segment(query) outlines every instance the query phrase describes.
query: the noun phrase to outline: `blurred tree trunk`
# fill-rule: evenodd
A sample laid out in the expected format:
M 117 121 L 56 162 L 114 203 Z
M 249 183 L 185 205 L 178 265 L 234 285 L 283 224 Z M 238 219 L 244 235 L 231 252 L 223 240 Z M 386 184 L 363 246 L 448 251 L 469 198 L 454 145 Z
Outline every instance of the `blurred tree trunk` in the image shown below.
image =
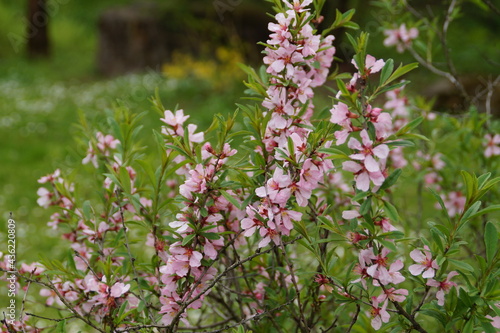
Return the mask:
M 41 57 L 49 57 L 50 46 L 48 32 L 49 14 L 47 10 L 47 0 L 28 0 L 28 7 L 27 48 L 28 55 L 30 58 Z

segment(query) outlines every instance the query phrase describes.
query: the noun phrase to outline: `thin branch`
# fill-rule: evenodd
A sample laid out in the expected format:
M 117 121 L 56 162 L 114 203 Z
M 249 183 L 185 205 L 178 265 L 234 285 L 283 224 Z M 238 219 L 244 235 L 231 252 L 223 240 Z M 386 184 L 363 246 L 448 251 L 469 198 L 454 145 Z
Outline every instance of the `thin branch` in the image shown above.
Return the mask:
M 3 319 L 0 320 L 0 321 L 6 328 L 8 333 L 17 333 L 13 330 L 12 326 L 7 322 L 6 316 L 4 311 L 3 313 Z
M 408 49 L 414 58 L 422 65 L 433 73 L 440 76 L 447 78 L 451 83 L 455 85 L 456 88 L 460 90 L 461 94 L 466 98 L 469 99 L 470 97 L 461 83 L 456 77 L 449 73 L 444 71 L 437 68 L 431 63 L 425 60 L 410 46 Z
M 254 258 L 270 252 L 274 250 L 277 246 L 276 244 L 270 248 L 264 251 L 259 251 L 252 255 L 244 259 L 238 261 L 228 267 L 221 273 L 216 277 L 198 294 L 194 297 L 187 301 L 182 304 L 178 312 L 172 321 L 173 323 L 177 321 L 188 306 L 197 300 L 201 297 L 208 291 L 224 276 L 229 272 L 244 263 L 254 259 Z M 294 239 L 284 244 L 285 245 L 293 243 L 302 238 L 302 236 L 299 236 Z
M 304 315 L 304 308 L 302 304 L 300 294 L 300 290 L 297 284 L 296 276 L 295 275 L 293 265 L 290 260 L 286 252 L 285 247 L 285 246 L 280 243 L 281 247 L 282 254 L 287 264 L 292 280 L 293 285 L 296 292 L 297 298 L 300 317 L 300 320 L 304 326 L 304 328 L 305 332 L 309 332 L 310 330 Z
M 443 48 L 446 61 L 451 74 L 458 82 L 457 74 L 456 70 L 450 55 L 450 52 L 447 41 L 447 34 L 449 26 L 452 20 L 452 16 L 456 6 L 457 2 L 456 0 L 452 0 L 449 7 L 443 24 L 442 33 L 440 37 Z M 465 93 L 464 97 L 470 98 L 468 94 L 465 89 L 461 89 L 461 93 L 463 94 Z
M 350 333 L 354 325 L 357 321 L 359 313 L 360 313 L 360 309 L 361 309 L 359 304 L 356 304 L 356 308 L 357 307 L 355 315 L 354 315 L 350 325 L 346 333 Z
M 0 267 L 0 271 L 7 273 L 15 274 L 16 276 L 25 281 L 35 283 L 50 289 L 55 292 L 55 293 L 68 310 L 73 313 L 76 318 L 82 321 L 96 330 L 102 333 L 106 333 L 106 331 L 100 328 L 95 325 L 88 319 L 79 314 L 77 310 L 61 295 L 59 291 L 54 285 L 47 277 L 47 282 L 42 281 L 33 279 L 29 277 L 24 276 L 18 272 L 14 272 L 8 271 Z
M 63 318 L 58 319 L 46 317 L 38 315 L 31 313 L 26 312 L 26 316 L 27 315 L 31 317 L 34 317 L 46 320 L 58 322 L 70 319 L 78 318 L 75 316 L 71 316 Z
M 198 330 L 214 328 L 225 324 L 232 320 L 231 317 L 220 322 L 204 326 L 190 327 L 179 327 L 178 330 L 189 330 L 194 331 Z
M 500 9 L 495 6 L 490 0 L 482 0 L 482 2 L 488 6 L 492 11 L 498 15 L 500 15 Z
M 22 324 L 23 322 L 23 314 L 25 310 L 25 304 L 26 300 L 29 290 L 31 283 L 31 281 L 28 281 L 28 283 L 22 300 L 21 305 L 21 310 L 19 316 L 19 320 Z M 30 274 L 30 278 L 32 278 L 33 275 L 36 270 L 36 268 L 34 268 Z M 24 325 L 22 325 L 22 331 L 25 332 Z
M 411 315 L 403 309 L 401 305 L 396 301 L 390 300 L 392 304 L 396 307 L 398 313 L 402 315 L 410 321 L 414 329 L 422 333 L 428 333 L 415 319 L 415 313 Z M 386 289 L 383 284 L 379 282 L 379 283 L 385 293 L 386 293 Z

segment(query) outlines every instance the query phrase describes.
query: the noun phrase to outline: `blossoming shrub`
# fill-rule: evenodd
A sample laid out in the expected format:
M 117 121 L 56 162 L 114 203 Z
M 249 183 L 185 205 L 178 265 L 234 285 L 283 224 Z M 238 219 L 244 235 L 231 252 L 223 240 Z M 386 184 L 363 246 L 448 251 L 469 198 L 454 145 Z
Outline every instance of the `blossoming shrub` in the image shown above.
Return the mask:
M 37 284 L 48 306 L 60 309 L 60 319 L 21 311 L 18 321 L 4 321 L 3 331 L 53 329 L 64 332 L 73 321 L 100 332 L 171 332 L 186 330 L 195 332 L 252 331 L 259 332 L 348 332 L 352 331 L 495 332 L 500 320 L 498 275 L 500 271 L 497 226 L 486 217 L 500 208 L 489 203 L 499 196 L 494 187 L 500 180 L 489 173 L 477 175 L 464 171 L 462 180 L 444 184 L 445 170 L 451 165 L 422 128 L 432 123 L 429 114 L 415 117 L 402 90 L 407 83 L 400 78 L 417 65 L 395 66 L 394 60 L 380 60 L 366 53 L 368 34 L 347 35 L 356 53 L 353 59 L 354 75 L 334 72 L 334 36 L 327 33 L 341 26 L 356 28 L 350 19 L 354 11 L 339 13 L 333 25 L 322 33 L 317 31 L 322 1 L 275 1 L 275 22 L 269 23 L 270 38 L 265 44 L 264 68 L 258 72 L 242 65 L 249 77 L 246 83 L 253 103 L 238 106 L 239 112 L 225 117 L 217 114 L 211 127 L 201 132 L 182 109 L 166 110 L 156 98 L 155 105 L 162 117 L 160 128 L 152 134 L 157 146 L 149 150 L 139 144 L 141 116 L 120 108 L 95 130 L 84 123 L 82 128 L 90 133 L 86 156 L 81 158 L 95 176 L 95 187 L 72 181 L 70 176 L 59 170 L 40 179 L 39 205 L 57 208 L 48 225 L 60 231 L 71 249 L 63 262 L 46 259 L 31 265 L 23 264 L 17 276 L 26 293 Z M 442 213 L 426 225 L 415 221 L 410 212 L 393 204 L 409 191 L 402 185 L 413 163 L 421 186 L 427 184 Z M 315 90 L 329 79 L 336 82 L 331 108 L 316 111 L 313 101 Z M 485 137 L 485 159 L 497 158 L 497 140 L 494 135 Z

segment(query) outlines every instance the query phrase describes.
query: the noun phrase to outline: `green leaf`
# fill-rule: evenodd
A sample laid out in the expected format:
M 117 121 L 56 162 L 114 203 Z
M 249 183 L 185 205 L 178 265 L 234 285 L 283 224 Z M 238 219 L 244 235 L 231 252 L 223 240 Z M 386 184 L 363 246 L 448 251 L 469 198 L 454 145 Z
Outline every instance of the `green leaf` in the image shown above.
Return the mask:
M 241 210 L 242 209 L 240 204 L 236 198 L 228 193 L 224 190 L 219 190 L 219 191 L 224 197 L 225 198 L 232 204 L 237 208 Z
M 392 204 L 387 201 L 384 201 L 384 210 L 387 215 L 392 221 L 397 222 L 399 221 L 399 216 L 397 210 Z
M 392 59 L 388 59 L 382 69 L 380 76 L 380 84 L 381 86 L 385 83 L 392 73 L 393 71 L 394 66 L 394 62 Z
M 182 246 L 187 246 L 185 245 L 189 244 L 196 235 L 195 234 L 192 234 L 188 235 L 184 238 L 182 242 Z
M 83 203 L 83 211 L 84 217 L 86 220 L 90 220 L 91 218 L 91 207 L 90 202 L 91 201 L 87 200 Z
M 496 204 L 498 205 L 492 205 L 483 209 L 479 211 L 474 214 L 473 214 L 468 218 L 472 219 L 476 217 L 484 215 L 492 212 L 499 211 L 500 209 L 500 204 Z
M 447 210 L 442 199 L 432 188 L 428 188 L 429 190 L 437 200 L 439 204 L 446 216 L 448 221 L 450 221 L 450 218 Z
M 352 197 L 351 201 L 357 202 L 362 199 L 366 197 L 371 194 L 369 191 L 363 192 L 361 191 L 358 193 L 353 197 Z
M 120 307 L 120 308 L 117 315 L 114 320 L 114 322 L 117 326 L 124 318 L 125 311 L 128 305 L 128 301 L 125 301 Z
M 131 182 L 129 173 L 127 169 L 123 166 L 121 166 L 119 170 L 120 174 L 119 175 L 121 181 L 122 189 L 127 193 L 131 193 Z
M 452 259 L 447 259 L 450 263 L 461 269 L 471 272 L 475 271 L 474 270 L 474 268 L 470 265 L 466 263 L 463 261 L 456 260 Z
M 392 147 L 396 147 L 394 146 L 401 147 L 414 147 L 415 145 L 415 143 L 411 141 L 407 140 L 396 140 L 398 141 L 386 142 L 387 146 Z
M 478 186 L 479 189 L 481 189 L 489 178 L 490 178 L 491 174 L 491 172 L 489 172 L 487 173 L 482 175 L 477 178 Z
M 397 131 L 396 136 L 397 136 L 408 133 L 409 132 L 418 126 L 424 119 L 424 117 L 420 116 L 402 127 L 402 128 Z
M 441 312 L 434 309 L 420 309 L 422 310 L 418 311 L 424 315 L 429 316 L 435 318 L 441 323 L 443 327 L 445 327 L 447 323 L 447 319 Z
M 394 72 L 385 83 L 387 84 L 395 80 L 414 69 L 418 67 L 418 63 L 411 63 L 404 66 L 402 66 L 400 65 Z
M 486 248 L 486 256 L 487 262 L 491 264 L 492 263 L 498 248 L 498 232 L 496 228 L 492 222 L 488 222 L 485 227 L 484 238 L 484 240 Z
M 366 215 L 371 209 L 371 201 L 372 203 L 371 197 L 368 197 L 362 204 L 359 211 L 361 215 Z
M 461 174 L 464 180 L 464 182 L 466 186 L 466 194 L 467 202 L 469 203 L 472 198 L 476 196 L 477 188 L 477 180 L 474 176 L 467 172 L 463 170 L 462 169 Z
M 63 333 L 67 332 L 66 327 L 66 320 L 62 320 L 60 321 L 59 321 L 56 327 L 56 332 L 59 333 Z
M 390 187 L 396 183 L 398 179 L 402 172 L 402 169 L 397 169 L 389 175 L 385 180 L 383 184 L 381 185 L 380 190 L 384 190 Z
M 479 210 L 481 203 L 481 201 L 478 201 L 473 204 L 473 205 L 469 207 L 465 213 L 463 215 L 460 221 L 460 224 L 463 223 L 467 222 L 470 218 L 470 216 L 474 214 Z
M 221 238 L 221 237 L 218 233 L 214 233 L 213 232 L 209 233 L 202 233 L 201 235 L 206 238 L 210 240 L 217 240 Z

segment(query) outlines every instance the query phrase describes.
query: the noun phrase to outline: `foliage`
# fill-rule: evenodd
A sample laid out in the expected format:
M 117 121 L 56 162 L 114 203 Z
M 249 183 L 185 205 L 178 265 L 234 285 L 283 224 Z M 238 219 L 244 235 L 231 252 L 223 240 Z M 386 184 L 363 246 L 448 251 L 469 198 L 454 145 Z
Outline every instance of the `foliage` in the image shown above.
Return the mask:
M 210 128 L 200 132 L 182 109 L 166 110 L 158 96 L 153 101 L 161 119 L 161 128 L 152 131 L 150 144 L 141 141 L 144 115 L 122 106 L 105 114 L 105 120 L 93 126 L 82 116 L 78 132 L 86 134 L 84 158 L 87 185 L 68 170 L 58 170 L 40 179 L 39 206 L 56 208 L 48 225 L 59 231 L 70 246 L 63 261 L 42 257 L 39 263 L 23 264 L 18 273 L 7 272 L 7 255 L 1 270 L 16 276 L 28 294 L 31 285 L 39 286 L 48 306 L 60 308 L 62 318 L 55 321 L 21 311 L 17 320 L 4 320 L 4 329 L 34 331 L 36 326 L 60 332 L 74 320 L 100 332 L 201 330 L 259 332 L 366 331 L 472 332 L 476 329 L 494 333 L 500 317 L 498 276 L 500 269 L 497 217 L 499 145 L 498 124 L 471 109 L 469 117 L 461 119 L 436 115 L 425 101 L 405 97 L 403 88 L 409 83 L 402 78 L 418 64 L 398 64 L 393 59 L 381 60 L 367 54 L 368 33 L 346 34 L 354 50 L 355 74 L 330 72 L 335 52 L 333 35 L 316 31 L 324 1 L 274 1 L 276 22 L 270 24 L 271 37 L 265 44 L 265 66 L 258 70 L 242 65 L 247 74 L 248 104 L 239 104 L 236 113 L 225 116 L 217 113 Z M 402 27 L 387 32 L 389 43 L 405 50 L 411 48 L 419 33 Z M 330 108 L 316 110 L 313 99 L 317 88 L 324 86 L 328 78 L 336 83 Z M 439 207 L 432 222 L 423 225 L 424 185 Z M 417 214 L 412 215 L 404 205 L 397 205 L 416 183 Z M 351 11 L 338 14 L 332 29 L 341 26 L 356 30 Z M 442 141 L 452 141 L 444 152 Z M 154 154 L 145 145 L 155 146 Z

